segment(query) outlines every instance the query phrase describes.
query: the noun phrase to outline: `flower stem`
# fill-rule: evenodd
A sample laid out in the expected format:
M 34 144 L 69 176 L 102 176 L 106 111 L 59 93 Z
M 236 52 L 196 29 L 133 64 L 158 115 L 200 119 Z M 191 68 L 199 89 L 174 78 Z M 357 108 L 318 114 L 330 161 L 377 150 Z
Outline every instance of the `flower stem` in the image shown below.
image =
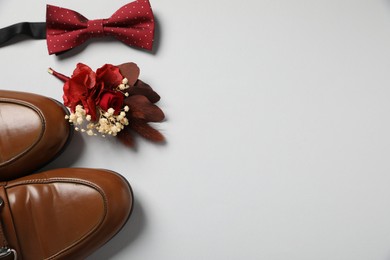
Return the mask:
M 48 71 L 49 74 L 51 74 L 59 79 L 64 82 L 68 81 L 70 78 L 62 74 L 55 71 L 51 68 L 49 68 Z

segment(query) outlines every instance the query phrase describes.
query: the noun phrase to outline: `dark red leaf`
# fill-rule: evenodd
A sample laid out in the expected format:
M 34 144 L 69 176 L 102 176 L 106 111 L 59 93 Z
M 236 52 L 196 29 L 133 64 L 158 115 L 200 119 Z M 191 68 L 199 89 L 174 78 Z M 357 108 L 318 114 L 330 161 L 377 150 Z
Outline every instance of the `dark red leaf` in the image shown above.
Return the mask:
M 132 129 L 143 137 L 151 141 L 158 142 L 163 142 L 165 139 L 163 135 L 157 130 L 148 125 L 146 121 L 142 120 L 132 119 L 129 125 L 131 128 Z
M 146 97 L 139 95 L 134 95 L 136 96 L 131 96 L 125 99 L 124 102 L 129 108 L 129 110 L 128 114 L 129 118 L 142 119 L 148 122 L 158 122 L 162 121 L 165 117 L 165 116 L 162 110 L 157 106 L 151 103 Z
M 118 137 L 120 141 L 127 146 L 132 147 L 134 147 L 134 140 L 129 130 L 126 126 L 124 129 L 117 134 L 117 139 Z
M 135 85 L 140 73 L 140 70 L 138 66 L 134 63 L 125 63 L 118 66 L 122 76 L 128 79 L 128 83 L 130 86 L 134 86 Z
M 160 100 L 160 96 L 147 84 L 140 80 L 138 80 L 135 85 L 134 87 L 130 87 L 127 91 L 128 92 L 130 96 L 135 95 L 140 95 L 144 96 L 148 98 L 150 102 L 155 103 L 159 101 Z

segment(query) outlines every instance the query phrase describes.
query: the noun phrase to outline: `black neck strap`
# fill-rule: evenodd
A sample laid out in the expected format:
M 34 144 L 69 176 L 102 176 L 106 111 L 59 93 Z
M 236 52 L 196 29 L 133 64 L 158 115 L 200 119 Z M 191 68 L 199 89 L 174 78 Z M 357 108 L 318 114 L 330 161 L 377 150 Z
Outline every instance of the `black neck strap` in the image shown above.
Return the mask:
M 44 22 L 38 22 L 34 23 L 26 22 L 22 22 L 0 29 L 0 45 L 6 42 L 14 37 L 14 36 L 19 35 L 26 35 L 31 37 L 35 39 L 46 39 L 46 23 Z

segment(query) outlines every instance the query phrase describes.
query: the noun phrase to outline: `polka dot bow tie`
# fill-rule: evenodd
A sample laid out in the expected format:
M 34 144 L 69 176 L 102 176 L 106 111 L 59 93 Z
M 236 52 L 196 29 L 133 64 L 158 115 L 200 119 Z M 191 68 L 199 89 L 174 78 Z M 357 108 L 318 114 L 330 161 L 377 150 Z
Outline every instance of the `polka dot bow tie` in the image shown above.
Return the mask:
M 59 54 L 75 47 L 83 43 L 91 38 L 108 36 L 112 36 L 128 45 L 150 50 L 152 50 L 154 35 L 154 16 L 150 4 L 148 0 L 140 0 L 129 3 L 118 10 L 108 19 L 101 19 L 89 20 L 82 15 L 75 11 L 51 5 L 47 5 L 46 22 L 46 35 L 49 54 Z

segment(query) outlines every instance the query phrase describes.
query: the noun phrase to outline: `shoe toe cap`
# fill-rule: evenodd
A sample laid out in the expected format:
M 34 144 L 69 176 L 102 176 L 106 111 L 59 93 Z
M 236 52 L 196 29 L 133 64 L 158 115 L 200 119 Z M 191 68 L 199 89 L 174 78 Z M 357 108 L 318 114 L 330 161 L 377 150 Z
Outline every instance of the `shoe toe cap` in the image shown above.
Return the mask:
M 25 175 L 43 166 L 57 156 L 63 149 L 69 140 L 72 132 L 68 122 L 64 118 L 67 111 L 64 106 L 49 98 L 35 94 L 19 92 L 0 90 L 0 181 L 12 179 Z
M 14 226 L 19 240 L 14 242 L 26 259 L 82 259 L 96 250 L 109 240 L 123 227 L 131 213 L 133 202 L 132 191 L 126 180 L 118 174 L 110 171 L 102 170 L 77 168 L 79 169 L 59 169 L 24 177 L 7 185 L 7 193 Z

